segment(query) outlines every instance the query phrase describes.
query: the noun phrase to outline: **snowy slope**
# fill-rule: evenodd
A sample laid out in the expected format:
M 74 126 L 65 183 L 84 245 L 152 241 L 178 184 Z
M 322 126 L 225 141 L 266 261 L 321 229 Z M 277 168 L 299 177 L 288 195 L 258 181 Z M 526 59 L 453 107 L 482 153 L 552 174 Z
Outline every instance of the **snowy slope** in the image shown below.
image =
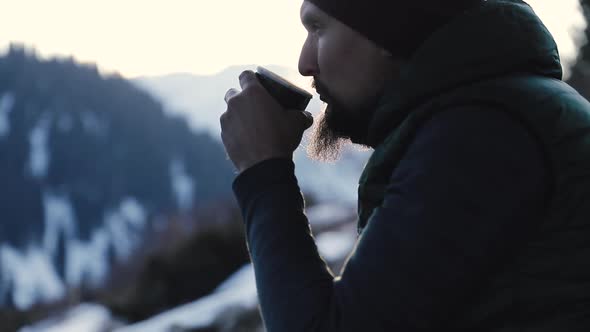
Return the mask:
M 48 192 L 44 194 L 45 217 L 43 239 L 42 243 L 37 245 L 33 244 L 23 251 L 6 244 L 0 245 L 0 295 L 20 309 L 25 309 L 38 302 L 46 302 L 59 299 L 65 294 L 67 286 L 80 286 L 83 281 L 91 286 L 99 284 L 107 274 L 109 267 L 109 251 L 113 249 L 118 259 L 125 259 L 139 243 L 139 233 L 147 220 L 144 208 L 133 198 L 126 198 L 117 209 L 107 212 L 102 226 L 95 229 L 89 241 L 78 240 L 76 229 L 77 222 L 74 217 L 70 199 L 64 195 Z M 65 239 L 65 281 L 60 277 L 54 263 L 58 250 L 58 242 L 60 238 Z
M 166 114 L 159 103 L 148 94 L 119 76 L 102 76 L 95 67 L 81 65 L 70 59 L 39 59 L 35 54 L 15 46 L 6 55 L 0 55 L 0 179 L 3 185 L 0 191 L 0 305 L 25 310 L 38 302 L 49 302 L 59 299 L 72 287 L 83 286 L 89 288 L 100 285 L 108 273 L 113 262 L 124 262 L 141 243 L 142 236 L 152 220 L 189 213 L 198 204 L 230 196 L 233 171 L 220 143 L 204 133 L 194 133 L 183 119 Z
M 228 313 L 245 313 L 257 309 L 258 304 L 254 272 L 251 264 L 246 264 L 228 278 L 209 295 L 187 304 L 177 307 L 135 324 L 114 328 L 113 332 L 157 332 L 168 331 L 174 328 L 193 329 L 207 327 L 220 321 L 229 319 Z M 122 323 L 113 320 L 108 310 L 103 307 L 92 304 L 84 304 L 67 312 L 60 317 L 54 317 L 29 327 L 22 328 L 19 332 L 49 332 L 66 331 L 101 332 L 105 326 L 115 326 Z M 316 236 L 316 243 L 321 256 L 329 262 L 344 260 L 353 248 L 356 240 L 356 234 L 350 226 L 341 229 L 322 233 Z M 311 218 L 320 217 L 335 206 L 327 206 L 309 214 Z M 343 215 L 343 219 L 348 219 Z

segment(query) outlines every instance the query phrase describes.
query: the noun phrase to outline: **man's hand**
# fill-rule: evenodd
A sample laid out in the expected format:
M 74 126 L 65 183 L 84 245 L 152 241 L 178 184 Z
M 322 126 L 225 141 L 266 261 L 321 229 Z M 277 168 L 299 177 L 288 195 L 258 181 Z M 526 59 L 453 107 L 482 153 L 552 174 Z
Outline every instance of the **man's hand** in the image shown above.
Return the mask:
M 302 140 L 303 132 L 312 125 L 313 119 L 310 113 L 293 110 L 286 110 L 265 90 L 252 71 L 247 70 L 241 73 L 239 80 L 242 91 L 240 92 L 233 88 L 228 90 L 224 98 L 227 105 L 227 111 L 220 116 L 221 137 L 227 153 L 237 169 L 240 173 L 259 162 L 276 157 L 292 158 L 293 153 Z

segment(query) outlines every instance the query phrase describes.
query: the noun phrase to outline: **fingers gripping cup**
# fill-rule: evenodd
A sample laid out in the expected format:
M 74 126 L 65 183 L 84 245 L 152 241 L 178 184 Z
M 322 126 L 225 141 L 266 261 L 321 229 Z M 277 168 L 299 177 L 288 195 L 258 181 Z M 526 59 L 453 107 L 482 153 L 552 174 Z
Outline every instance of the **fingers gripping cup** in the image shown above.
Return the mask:
M 311 94 L 269 70 L 260 66 L 258 66 L 255 74 L 262 85 L 269 93 L 272 96 L 286 109 L 293 109 L 301 111 L 304 111 L 312 98 Z

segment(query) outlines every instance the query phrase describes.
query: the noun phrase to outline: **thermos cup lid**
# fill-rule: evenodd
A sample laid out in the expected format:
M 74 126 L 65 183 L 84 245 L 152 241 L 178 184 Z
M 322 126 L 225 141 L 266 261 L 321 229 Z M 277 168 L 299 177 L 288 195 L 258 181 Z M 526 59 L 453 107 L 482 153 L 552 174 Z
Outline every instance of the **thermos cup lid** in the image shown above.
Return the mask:
M 265 88 L 281 105 L 287 109 L 305 110 L 309 102 L 312 98 L 312 95 L 308 92 L 269 70 L 261 66 L 258 65 L 256 75 Z

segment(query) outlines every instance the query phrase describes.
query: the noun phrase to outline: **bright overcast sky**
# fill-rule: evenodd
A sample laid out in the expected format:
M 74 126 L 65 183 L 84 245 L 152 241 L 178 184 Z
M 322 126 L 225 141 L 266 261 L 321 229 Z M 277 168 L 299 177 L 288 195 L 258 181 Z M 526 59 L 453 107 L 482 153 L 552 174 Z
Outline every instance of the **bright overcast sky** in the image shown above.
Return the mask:
M 300 0 L 96 0 L 0 0 L 0 49 L 5 50 L 9 42 L 18 42 L 34 48 L 42 55 L 72 55 L 79 61 L 97 63 L 105 72 L 117 71 L 127 77 L 164 74 L 174 72 L 189 72 L 199 74 L 212 74 L 230 65 L 243 64 L 277 64 L 296 68 L 299 52 L 305 37 L 305 32 L 299 21 Z M 575 56 L 574 31 L 582 29 L 585 25 L 577 0 L 529 0 L 531 4 L 557 39 L 564 62 L 570 61 Z

